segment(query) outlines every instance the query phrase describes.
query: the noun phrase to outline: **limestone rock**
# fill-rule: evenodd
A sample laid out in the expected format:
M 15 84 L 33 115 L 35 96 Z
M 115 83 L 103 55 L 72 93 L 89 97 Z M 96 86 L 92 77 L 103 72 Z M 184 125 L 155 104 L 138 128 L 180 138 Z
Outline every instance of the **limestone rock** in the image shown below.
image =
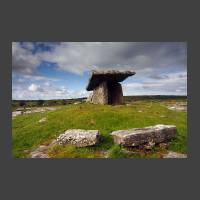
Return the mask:
M 13 113 L 12 111 L 12 116 L 13 118 L 17 116 L 22 114 L 22 111 L 14 111 Z
M 15 110 L 17 111 L 24 111 L 26 109 L 24 107 L 20 107 Z
M 175 136 L 177 132 L 176 126 L 172 125 L 158 125 L 154 126 L 151 126 L 143 128 L 137 128 L 126 130 L 121 130 L 112 132 L 111 135 L 113 138 L 115 143 L 119 144 L 123 146 L 132 146 L 132 147 L 144 144 L 155 143 L 155 144 L 167 141 L 174 137 L 176 137 Z
M 47 118 L 45 117 L 43 118 L 38 121 L 39 123 L 43 123 L 47 121 Z
M 73 129 L 69 129 L 64 133 L 59 136 L 53 143 L 53 144 L 57 144 L 61 145 L 70 144 L 74 145 L 78 147 L 82 147 L 91 146 L 98 144 L 100 138 L 100 134 L 98 130 L 91 130 Z
M 123 93 L 121 84 L 119 82 L 123 81 L 124 80 L 129 76 L 131 76 L 135 74 L 135 72 L 131 71 L 123 71 L 110 70 L 106 71 L 92 71 L 92 74 L 89 81 L 88 85 L 86 89 L 89 91 L 93 91 L 93 95 L 92 95 L 90 100 L 87 100 L 95 104 L 107 104 L 118 105 L 123 104 Z
M 47 155 L 48 147 L 49 146 L 42 145 L 40 146 L 36 149 L 30 153 L 30 158 L 49 158 L 48 153 Z
M 131 71 L 125 71 L 111 70 L 97 71 L 93 70 L 88 85 L 86 89 L 89 91 L 93 90 L 95 88 L 101 83 L 105 81 L 112 82 L 121 82 L 126 79 L 126 78 L 135 74 L 135 72 Z
M 187 155 L 185 154 L 178 153 L 176 152 L 170 151 L 165 155 L 164 154 L 163 158 L 187 158 Z
M 100 83 L 98 87 L 97 87 L 93 90 L 93 94 L 91 102 L 95 104 L 107 104 L 108 102 L 108 92 L 107 83 L 105 82 L 101 82 L 103 83 Z
M 77 101 L 73 103 L 76 104 L 74 105 L 81 104 L 81 102 Z
M 90 93 L 90 94 L 86 100 L 86 102 L 92 102 L 92 99 L 93 93 Z

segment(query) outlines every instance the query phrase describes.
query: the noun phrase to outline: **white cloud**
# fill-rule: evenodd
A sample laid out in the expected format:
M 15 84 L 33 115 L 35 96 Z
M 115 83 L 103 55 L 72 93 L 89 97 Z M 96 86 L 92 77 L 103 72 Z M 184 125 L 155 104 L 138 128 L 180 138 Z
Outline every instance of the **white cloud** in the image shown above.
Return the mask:
M 34 47 L 33 43 L 23 43 L 23 45 L 17 42 L 12 42 L 12 62 L 13 72 L 12 76 L 13 80 L 13 98 L 28 99 L 33 99 L 72 98 L 88 96 L 88 92 L 84 88 L 87 84 L 86 82 L 84 86 L 76 85 L 76 87 L 68 88 L 59 85 L 59 79 L 52 77 L 48 77 L 41 74 L 38 68 L 42 61 L 47 61 L 47 63 L 55 63 L 55 68 L 59 70 L 73 73 L 79 75 L 86 71 L 102 69 L 134 70 L 136 71 L 136 75 L 127 79 L 128 80 L 122 83 L 125 95 L 150 94 L 172 94 L 187 94 L 187 54 L 186 43 L 176 42 L 102 42 L 73 42 L 47 43 L 51 47 L 51 51 L 42 51 L 41 49 L 33 54 Z M 53 83 L 52 81 L 58 81 Z
M 14 42 L 12 50 L 13 58 L 13 70 L 15 70 L 25 74 L 34 74 L 39 64 L 44 61 L 56 63 L 59 69 L 77 74 L 81 74 L 85 71 L 96 69 L 130 69 L 139 71 L 148 69 L 163 68 L 169 68 L 173 67 L 182 68 L 187 66 L 187 55 L 186 43 L 176 42 L 166 42 L 161 43 L 157 42 L 63 42 L 58 45 L 52 45 L 51 51 L 39 51 L 32 55 L 33 43 L 24 43 L 23 47 L 18 43 Z
M 154 80 L 153 79 L 148 81 L 137 82 L 133 82 L 124 84 L 122 84 L 123 86 L 124 94 L 127 95 L 153 95 L 157 94 L 168 95 L 187 95 L 187 76 L 185 76 L 185 73 L 172 73 L 165 77 L 165 78 Z
M 37 91 L 40 87 L 40 86 L 35 84 L 31 84 L 28 88 L 29 91 L 33 92 Z

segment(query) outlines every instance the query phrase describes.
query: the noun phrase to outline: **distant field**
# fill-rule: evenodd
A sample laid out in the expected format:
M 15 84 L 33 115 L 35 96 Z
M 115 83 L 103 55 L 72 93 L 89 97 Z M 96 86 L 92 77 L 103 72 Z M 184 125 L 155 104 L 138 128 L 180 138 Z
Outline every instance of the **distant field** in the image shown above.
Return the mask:
M 81 103 L 76 105 L 72 103 L 66 103 L 66 105 L 57 105 L 58 109 L 54 111 L 49 111 L 42 113 L 34 113 L 17 116 L 12 121 L 12 151 L 14 157 L 26 157 L 31 150 L 42 144 L 46 144 L 68 129 L 95 129 L 99 130 L 102 136 L 102 141 L 97 147 L 77 148 L 69 145 L 64 147 L 57 146 L 49 150 L 49 155 L 52 157 L 84 157 L 88 158 L 103 157 L 103 153 L 107 152 L 109 157 L 113 158 L 124 157 L 159 157 L 161 152 L 164 151 L 161 147 L 155 147 L 149 152 L 141 152 L 131 156 L 126 154 L 122 147 L 114 145 L 112 138 L 108 134 L 115 130 L 149 126 L 159 124 L 172 124 L 177 126 L 178 131 L 178 135 L 170 144 L 169 149 L 177 152 L 186 153 L 187 151 L 187 112 L 174 111 L 167 108 L 167 105 L 176 103 L 177 102 L 185 102 L 187 101 L 186 97 L 152 97 L 146 97 L 125 97 L 127 105 L 118 106 L 102 105 L 96 105 L 85 103 L 83 99 L 78 99 Z M 44 117 L 48 118 L 45 123 L 38 123 L 39 120 Z M 13 104 L 19 103 L 15 101 Z
M 85 102 L 86 100 L 86 98 L 78 98 L 76 99 L 63 99 L 45 100 L 13 100 L 12 103 L 12 110 L 15 110 L 16 108 L 24 106 L 29 107 L 48 106 L 55 106 L 72 104 L 75 102 L 79 101 L 80 102 Z M 133 101 L 146 100 L 158 100 L 156 101 L 163 100 L 169 100 L 184 101 L 188 98 L 185 96 L 169 96 L 159 95 L 153 96 L 147 95 L 149 96 L 126 96 L 124 97 L 125 103 L 128 103 Z

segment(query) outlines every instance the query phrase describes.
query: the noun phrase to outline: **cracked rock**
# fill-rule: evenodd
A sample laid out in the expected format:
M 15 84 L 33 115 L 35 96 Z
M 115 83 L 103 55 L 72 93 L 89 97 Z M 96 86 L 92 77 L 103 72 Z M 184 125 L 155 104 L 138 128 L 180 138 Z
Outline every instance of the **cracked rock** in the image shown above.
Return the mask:
M 123 130 L 115 131 L 110 134 L 113 138 L 115 143 L 119 144 L 123 146 L 128 146 L 132 147 L 141 145 L 146 144 L 151 144 L 149 143 L 155 144 L 167 141 L 175 137 L 175 136 L 177 132 L 176 126 L 172 125 L 157 125 L 155 126 L 151 126 L 143 128 L 135 128 L 127 130 Z
M 73 129 L 69 129 L 64 133 L 59 136 L 53 143 L 53 144 L 57 144 L 61 145 L 70 144 L 74 145 L 78 147 L 82 147 L 91 146 L 95 145 L 99 143 L 100 135 L 99 131 L 97 130 L 91 130 Z

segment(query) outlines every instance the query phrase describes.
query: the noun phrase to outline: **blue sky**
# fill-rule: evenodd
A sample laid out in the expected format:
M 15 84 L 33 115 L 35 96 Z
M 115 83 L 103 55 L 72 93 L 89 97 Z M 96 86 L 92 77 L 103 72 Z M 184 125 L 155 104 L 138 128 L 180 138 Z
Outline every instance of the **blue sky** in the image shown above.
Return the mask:
M 127 78 L 122 84 L 124 95 L 187 95 L 187 44 L 184 42 L 12 42 L 12 99 L 63 99 L 83 97 L 87 97 L 91 93 L 85 90 L 87 85 L 91 70 L 132 70 L 136 72 L 134 76 Z

